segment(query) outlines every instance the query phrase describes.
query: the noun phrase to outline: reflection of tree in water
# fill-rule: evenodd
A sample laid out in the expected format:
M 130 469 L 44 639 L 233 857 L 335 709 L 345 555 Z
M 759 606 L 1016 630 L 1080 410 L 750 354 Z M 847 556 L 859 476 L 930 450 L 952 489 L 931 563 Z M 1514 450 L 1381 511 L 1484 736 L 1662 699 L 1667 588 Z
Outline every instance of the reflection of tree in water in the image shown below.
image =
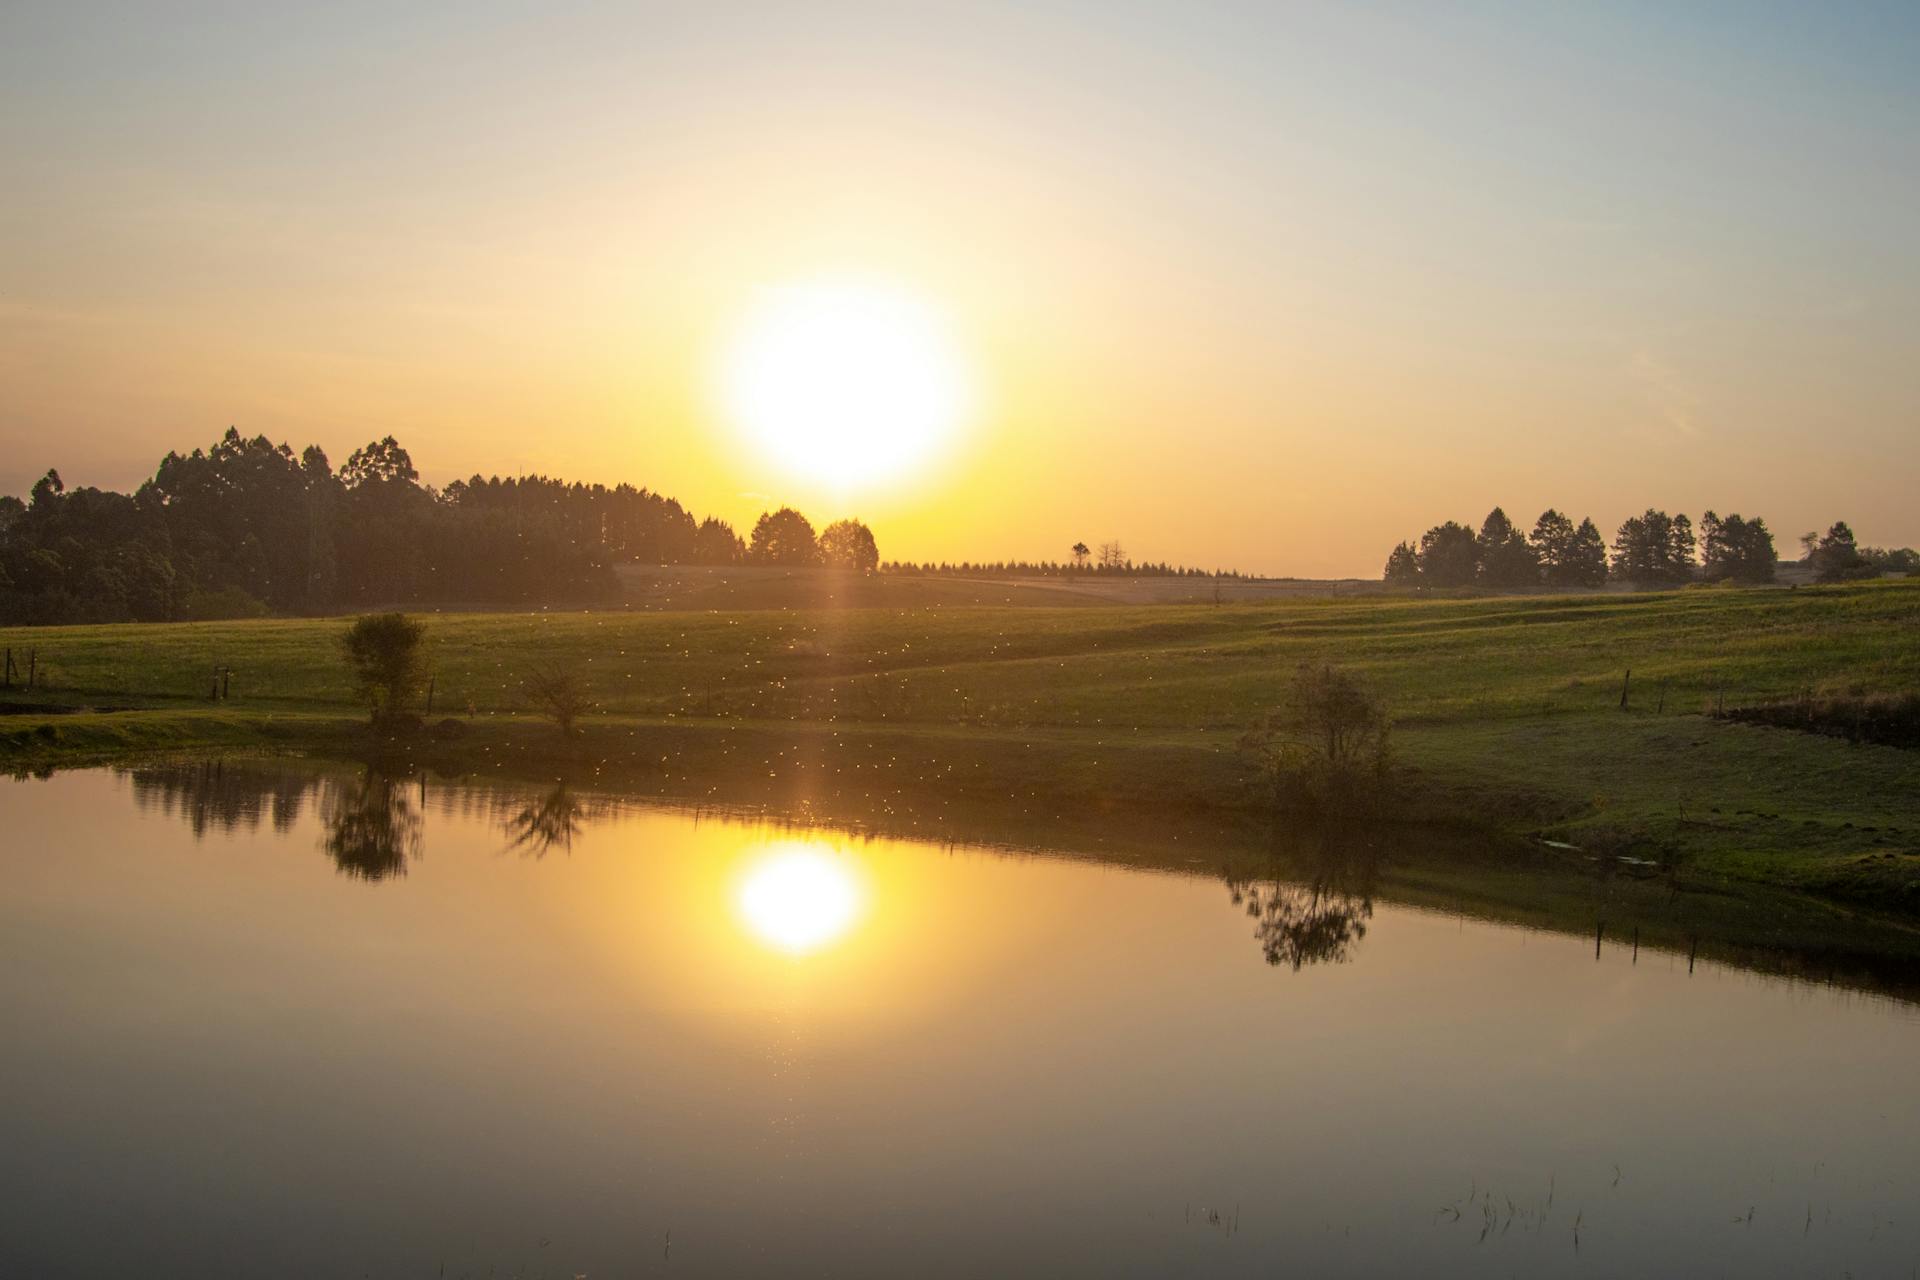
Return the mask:
M 315 773 L 311 767 L 268 760 L 204 760 L 144 765 L 119 771 L 130 781 L 136 806 L 185 820 L 197 837 L 216 832 L 258 831 L 265 822 L 282 835 L 294 828 L 310 795 L 322 827 L 321 844 L 342 873 L 374 882 L 405 874 L 408 862 L 420 854 L 428 799 L 424 774 L 409 778 L 369 768 L 357 774 Z M 500 823 L 510 849 L 540 857 L 557 848 L 568 852 L 586 824 L 615 812 L 618 802 L 578 794 L 563 780 L 543 794 L 531 796 L 490 786 L 442 785 L 434 788 L 435 812 Z
M 229 835 L 242 829 L 256 831 L 266 819 L 277 833 L 289 832 L 297 820 L 307 793 L 316 783 L 308 773 L 208 760 L 146 765 L 121 771 L 129 778 L 135 803 L 143 810 L 156 806 L 164 813 L 186 820 L 197 839 L 216 829 Z
M 321 815 L 325 829 L 322 844 L 341 872 L 354 878 L 376 881 L 405 874 L 407 863 L 421 851 L 424 820 L 409 795 L 404 780 L 369 767 L 357 780 L 328 779 L 321 795 Z
M 570 853 L 574 837 L 580 831 L 585 813 L 582 804 L 565 782 L 560 782 L 549 792 L 508 813 L 501 823 L 509 841 L 507 848 L 539 857 L 556 848 Z
M 1257 922 L 1254 934 L 1269 965 L 1285 965 L 1296 971 L 1316 963 L 1344 963 L 1365 936 L 1373 910 L 1372 897 L 1378 862 L 1377 851 L 1367 842 L 1331 832 L 1322 834 L 1303 871 L 1304 879 L 1226 877 L 1231 902 Z

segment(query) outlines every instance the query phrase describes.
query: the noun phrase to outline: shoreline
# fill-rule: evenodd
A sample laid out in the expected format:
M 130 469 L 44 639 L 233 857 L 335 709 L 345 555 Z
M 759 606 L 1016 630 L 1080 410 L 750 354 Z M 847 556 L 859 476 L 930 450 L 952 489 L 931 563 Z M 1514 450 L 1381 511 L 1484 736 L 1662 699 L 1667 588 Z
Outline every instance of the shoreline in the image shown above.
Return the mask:
M 405 738 L 377 735 L 360 717 L 341 712 L 148 708 L 116 711 L 14 712 L 0 718 L 0 767 L 16 775 L 221 754 L 284 754 L 466 778 L 527 782 L 560 780 L 636 798 L 727 804 L 783 813 L 817 813 L 896 835 L 938 839 L 957 822 L 978 830 L 1031 828 L 1035 823 L 1088 828 L 1136 823 L 1239 836 L 1295 821 L 1266 805 L 1248 764 L 1230 748 L 1210 740 L 1130 742 L 1078 732 L 985 733 L 966 727 L 593 716 L 571 740 L 532 716 L 491 714 L 441 721 Z M 1708 851 L 1641 829 L 1610 826 L 1560 796 L 1520 787 L 1504 790 L 1405 766 L 1395 812 L 1379 829 L 1525 849 L 1555 846 L 1567 854 L 1649 869 L 1702 886 L 1758 888 L 1920 919 L 1920 871 L 1898 865 L 1896 878 L 1818 877 L 1768 859 L 1714 857 L 1726 824 L 1680 816 L 1673 830 L 1706 837 Z
M 1780 979 L 1859 990 L 1920 1003 L 1920 918 L 1772 886 L 1704 878 L 1679 867 L 1658 869 L 1511 837 L 1403 823 L 1328 828 L 1239 814 L 1110 809 L 1010 812 L 952 802 L 931 813 L 904 801 L 875 809 L 831 792 L 770 786 L 754 794 L 679 786 L 664 773 L 646 777 L 607 766 L 543 771 L 536 766 L 574 763 L 541 756 L 483 752 L 480 763 L 408 752 L 302 753 L 284 744 L 278 751 L 237 747 L 145 752 L 108 761 L 67 760 L 47 772 L 102 768 L 207 797 L 181 808 L 194 813 L 253 784 L 274 795 L 290 774 L 304 784 L 356 787 L 354 780 L 377 772 L 408 781 L 386 793 L 428 809 L 434 796 L 527 797 L 544 811 L 577 812 L 584 827 L 622 809 L 676 812 L 789 833 L 904 841 L 1020 857 L 1062 858 L 1217 882 L 1229 893 L 1258 884 L 1291 884 L 1311 911 L 1372 913 L 1374 902 L 1589 940 L 1598 960 L 1602 947 L 1711 962 Z M 265 805 L 242 808 L 258 821 Z

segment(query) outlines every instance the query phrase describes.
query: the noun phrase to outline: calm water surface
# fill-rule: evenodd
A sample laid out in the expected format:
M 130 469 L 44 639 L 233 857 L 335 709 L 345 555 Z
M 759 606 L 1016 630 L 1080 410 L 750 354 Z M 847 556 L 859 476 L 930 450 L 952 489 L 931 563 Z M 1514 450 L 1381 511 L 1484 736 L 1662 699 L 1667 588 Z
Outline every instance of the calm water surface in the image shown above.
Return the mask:
M 1143 1275 L 1902 1275 L 1920 1266 L 1920 1024 L 1913 1005 L 1618 946 L 1333 895 L 1048 857 L 791 830 L 537 791 L 460 788 L 276 768 L 75 773 L 0 785 L 0 1276 Z

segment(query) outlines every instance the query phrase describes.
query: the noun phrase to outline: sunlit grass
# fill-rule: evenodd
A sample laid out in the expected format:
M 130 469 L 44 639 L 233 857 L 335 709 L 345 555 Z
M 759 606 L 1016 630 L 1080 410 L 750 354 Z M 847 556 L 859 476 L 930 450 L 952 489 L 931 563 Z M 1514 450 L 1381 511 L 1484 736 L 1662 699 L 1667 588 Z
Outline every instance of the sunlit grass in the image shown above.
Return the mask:
M 802 741 L 841 785 L 938 800 L 1217 805 L 1241 792 L 1236 735 L 1280 694 L 1299 661 L 1335 661 L 1372 679 L 1393 710 L 1398 755 L 1422 777 L 1429 808 L 1621 847 L 1645 840 L 1753 878 L 1852 886 L 1920 884 L 1920 823 L 1911 815 L 1912 753 L 1703 718 L 1704 708 L 1800 694 L 1899 695 L 1920 690 L 1920 582 L 1891 581 L 1829 588 L 1436 601 L 1383 597 L 1263 605 L 686 613 L 467 614 L 429 617 L 435 715 L 520 734 L 519 678 L 538 661 L 567 661 L 582 671 L 603 711 L 588 722 L 586 752 L 646 751 L 719 776 L 783 775 Z M 299 736 L 302 717 L 355 716 L 336 640 L 345 623 L 329 619 L 19 630 L 0 634 L 0 644 L 36 649 L 48 700 L 172 709 L 162 723 L 66 716 L 61 733 L 107 751 L 116 737 L 190 742 L 196 716 L 217 741 L 245 738 L 245 719 L 271 716 L 275 736 Z M 0 724 L 0 750 L 61 754 L 17 721 Z M 232 700 L 208 703 L 211 672 L 232 665 Z M 1619 704 L 1631 668 L 1629 709 Z

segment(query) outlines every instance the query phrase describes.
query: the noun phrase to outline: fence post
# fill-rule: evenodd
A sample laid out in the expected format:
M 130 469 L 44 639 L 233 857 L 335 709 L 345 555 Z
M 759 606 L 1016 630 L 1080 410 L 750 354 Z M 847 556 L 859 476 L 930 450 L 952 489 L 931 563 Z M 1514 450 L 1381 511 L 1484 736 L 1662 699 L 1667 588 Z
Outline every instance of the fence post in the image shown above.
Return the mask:
M 26 685 L 29 689 L 34 688 L 37 678 L 37 648 L 29 650 L 29 661 Z
M 230 666 L 223 665 L 221 669 L 221 699 L 226 700 L 230 694 L 230 682 L 231 670 Z
M 1631 669 L 1626 669 L 1619 705 L 1621 710 L 1627 710 L 1629 705 L 1629 696 L 1631 676 Z

